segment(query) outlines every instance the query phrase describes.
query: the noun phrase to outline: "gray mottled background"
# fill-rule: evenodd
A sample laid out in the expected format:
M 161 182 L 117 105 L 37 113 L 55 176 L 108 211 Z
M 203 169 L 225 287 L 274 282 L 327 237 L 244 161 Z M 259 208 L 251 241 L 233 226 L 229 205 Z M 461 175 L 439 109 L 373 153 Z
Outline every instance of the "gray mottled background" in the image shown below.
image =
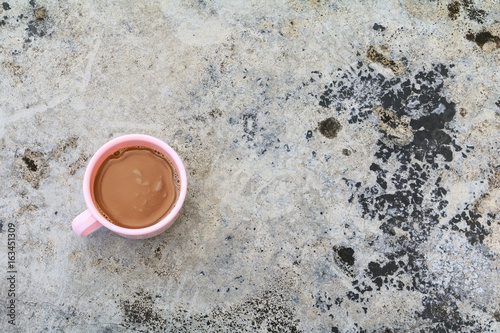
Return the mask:
M 16 229 L 16 329 L 20 332 L 112 332 L 135 331 L 208 332 L 500 332 L 500 203 L 500 5 L 497 0 L 289 1 L 95 1 L 6 0 L 0 7 L 0 277 L 0 331 L 16 331 L 7 321 L 7 226 L 12 222 Z M 188 169 L 189 189 L 183 212 L 175 225 L 161 236 L 141 241 L 124 239 L 104 229 L 80 239 L 71 231 L 71 220 L 85 208 L 81 186 L 86 165 L 95 151 L 110 139 L 130 132 L 157 136 L 178 151 Z

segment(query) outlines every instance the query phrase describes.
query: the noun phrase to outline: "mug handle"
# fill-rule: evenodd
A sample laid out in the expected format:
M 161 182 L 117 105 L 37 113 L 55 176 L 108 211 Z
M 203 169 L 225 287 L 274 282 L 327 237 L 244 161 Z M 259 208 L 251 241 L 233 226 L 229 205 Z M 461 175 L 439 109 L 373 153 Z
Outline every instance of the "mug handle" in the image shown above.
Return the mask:
M 80 214 L 73 220 L 72 225 L 73 230 L 79 237 L 84 237 L 95 231 L 103 226 L 102 224 L 95 219 L 88 209 Z

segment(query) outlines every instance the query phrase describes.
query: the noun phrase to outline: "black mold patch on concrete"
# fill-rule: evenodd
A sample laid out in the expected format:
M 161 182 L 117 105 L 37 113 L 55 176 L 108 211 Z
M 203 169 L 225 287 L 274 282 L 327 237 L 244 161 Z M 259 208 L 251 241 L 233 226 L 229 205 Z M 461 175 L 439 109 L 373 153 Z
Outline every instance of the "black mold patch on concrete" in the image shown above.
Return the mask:
M 468 240 L 472 245 L 479 243 L 483 243 L 484 238 L 489 234 L 488 228 L 482 225 L 480 221 L 482 215 L 469 209 L 469 205 L 466 209 L 459 214 L 456 214 L 450 221 L 451 229 L 455 231 L 459 231 L 465 233 Z M 466 226 L 465 228 L 459 226 L 460 222 L 465 222 Z
M 370 262 L 368 265 L 368 270 L 373 278 L 375 278 L 381 276 L 386 276 L 394 274 L 398 269 L 399 268 L 395 261 L 391 261 L 383 265 L 380 264 L 375 262 Z
M 456 332 L 461 331 L 465 327 L 469 327 L 475 324 L 471 321 L 464 321 L 459 312 L 457 304 L 447 296 L 441 294 L 424 297 L 423 302 L 424 310 L 418 315 L 423 319 L 429 320 L 433 323 L 437 323 L 434 329 L 435 332 L 449 332 L 447 331 Z
M 321 134 L 330 139 L 331 139 L 335 138 L 342 127 L 338 120 L 333 117 L 331 117 L 319 122 L 319 130 Z
M 11 9 L 10 5 L 6 2 L 3 2 L 2 5 L 4 10 L 9 10 Z
M 353 266 L 355 262 L 354 254 L 354 250 L 352 248 L 348 247 L 340 247 L 338 248 L 334 248 L 335 251 L 343 263 L 349 266 Z
M 386 30 L 386 27 L 383 26 L 379 24 L 375 23 L 373 26 L 373 29 L 377 31 L 381 31 L 382 32 Z
M 310 130 L 307 131 L 305 136 L 307 141 L 309 141 L 313 136 L 313 132 Z
M 468 18 L 479 23 L 484 23 L 484 20 L 487 14 L 484 10 L 480 9 L 477 9 L 475 5 L 473 0 L 462 0 L 461 4 L 466 13 Z
M 314 307 L 318 309 L 321 313 L 325 313 L 330 310 L 333 305 L 333 302 L 330 296 L 325 292 L 315 295 L 313 295 L 314 303 Z
M 445 85 L 448 80 L 453 80 L 453 65 L 437 64 L 415 71 L 409 71 L 403 76 L 388 78 L 360 61 L 345 69 L 339 69 L 331 81 L 317 98 L 319 105 L 332 110 L 332 114 L 347 115 L 348 123 L 344 126 L 355 125 L 373 126 L 375 116 L 379 118 L 378 125 L 393 129 L 401 125 L 401 119 L 407 119 L 408 141 L 397 145 L 393 144 L 386 135 L 374 139 L 375 150 L 373 162 L 367 171 L 373 174 L 375 182 L 369 183 L 354 179 L 343 179 L 352 194 L 347 202 L 358 205 L 361 217 L 380 226 L 381 234 L 373 240 L 367 241 L 367 246 L 381 246 L 384 258 L 369 262 L 362 273 L 357 276 L 341 301 L 366 304 L 382 290 L 411 291 L 421 293 L 423 310 L 414 315 L 430 323 L 426 328 L 438 331 L 466 331 L 480 329 L 481 324 L 461 315 L 457 305 L 460 298 L 457 292 L 441 293 L 445 287 L 432 278 L 432 274 L 427 266 L 426 254 L 419 250 L 420 245 L 427 240 L 432 233 L 450 229 L 456 234 L 460 234 L 473 246 L 480 245 L 488 234 L 488 226 L 494 220 L 469 207 L 464 208 L 454 216 L 447 216 L 449 190 L 440 176 L 439 170 L 449 170 L 453 160 L 474 148 L 461 144 L 455 135 L 454 120 L 457 112 L 455 103 L 445 96 Z M 374 112 L 382 107 L 386 112 Z M 325 310 L 328 315 L 328 307 L 323 306 Z M 363 124 L 370 118 L 370 123 Z M 325 294 L 320 299 L 325 301 Z
M 372 115 L 374 106 L 379 105 L 395 113 L 398 117 L 407 116 L 411 117 L 410 125 L 414 132 L 414 139 L 404 146 L 393 146 L 382 140 L 377 140 L 378 151 L 374 154 L 379 163 L 373 163 L 370 170 L 376 174 L 377 183 L 358 192 L 357 198 L 365 218 L 376 218 L 383 221 L 381 229 L 388 234 L 394 234 L 393 228 L 395 227 L 412 232 L 412 225 L 425 216 L 434 222 L 426 223 L 419 235 L 427 233 L 441 215 L 448 202 L 442 198 L 446 190 L 440 187 L 441 180 L 434 180 L 436 187 L 430 202 L 439 202 L 438 209 L 423 209 L 424 197 L 423 188 L 428 184 L 430 171 L 442 167 L 447 167 L 442 163 L 452 161 L 454 152 L 462 150 L 452 137 L 446 127 L 456 114 L 455 104 L 442 96 L 443 80 L 449 76 L 448 69 L 443 65 L 435 65 L 431 71 L 419 71 L 411 78 L 404 79 L 399 77 L 388 79 L 359 63 L 356 67 L 341 75 L 338 81 L 334 80 L 320 97 L 320 105 L 331 105 L 341 112 L 350 112 L 349 123 L 360 123 Z M 348 99 L 360 106 L 349 110 L 343 110 L 341 102 Z M 389 171 L 383 165 L 394 159 L 399 165 L 398 169 Z M 390 185 L 396 191 L 387 191 Z

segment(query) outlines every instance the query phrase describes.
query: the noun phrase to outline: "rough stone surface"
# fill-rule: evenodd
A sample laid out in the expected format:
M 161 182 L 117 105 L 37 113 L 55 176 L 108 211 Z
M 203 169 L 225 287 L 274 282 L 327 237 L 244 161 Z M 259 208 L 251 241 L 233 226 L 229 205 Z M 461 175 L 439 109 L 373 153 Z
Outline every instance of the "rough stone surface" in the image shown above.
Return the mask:
M 262 1 L 71 1 L 5 1 L 0 9 L 0 250 L 1 284 L 0 331 L 30 332 L 153 332 L 500 332 L 500 7 L 497 0 L 316 1 L 304 0 Z M 164 140 L 180 153 L 188 171 L 189 191 L 179 222 L 162 235 L 145 241 L 128 240 L 103 229 L 80 239 L 71 230 L 70 221 L 85 208 L 81 187 L 86 164 L 97 149 L 111 138 L 130 133 L 145 133 Z M 9 223 L 16 228 L 16 328 L 8 323 L 7 242 Z

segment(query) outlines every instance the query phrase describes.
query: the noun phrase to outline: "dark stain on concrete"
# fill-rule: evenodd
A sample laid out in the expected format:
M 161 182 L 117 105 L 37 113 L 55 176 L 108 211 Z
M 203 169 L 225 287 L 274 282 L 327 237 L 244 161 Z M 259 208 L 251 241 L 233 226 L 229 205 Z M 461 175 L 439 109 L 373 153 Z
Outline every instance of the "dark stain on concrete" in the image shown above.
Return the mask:
M 89 158 L 89 156 L 83 154 L 79 156 L 79 158 L 74 162 L 69 164 L 68 166 L 69 170 L 69 174 L 73 176 L 74 175 L 76 174 L 77 170 L 78 170 L 85 166 L 85 165 Z
M 31 171 L 36 172 L 38 168 L 34 160 L 29 157 L 25 155 L 25 156 L 22 157 L 22 159 L 25 163 L 26 165 Z
M 409 143 L 414 137 L 415 132 L 410 125 L 409 119 L 405 116 L 404 118 L 400 117 L 395 111 L 385 108 L 381 106 L 377 106 L 372 110 L 379 118 L 379 131 L 385 135 L 382 139 L 386 144 L 393 145 L 403 146 Z
M 259 113 L 256 111 L 248 111 L 240 114 L 239 118 L 229 118 L 229 124 L 234 125 L 240 125 L 242 130 L 241 139 L 237 138 L 233 139 L 233 143 L 246 144 L 247 148 L 257 150 L 257 155 L 261 156 L 268 152 L 266 151 L 279 149 L 281 140 L 275 134 L 273 129 L 267 127 L 274 125 L 269 111 Z
M 493 42 L 496 44 L 496 48 L 500 48 L 500 37 L 492 35 L 491 32 L 487 31 L 483 31 L 476 34 L 472 33 L 468 33 L 465 38 L 470 41 L 475 42 L 479 47 L 483 48 L 484 45 L 489 42 Z
M 154 302 L 154 300 L 151 294 L 143 291 L 138 291 L 133 296 L 128 299 L 120 301 L 120 305 L 124 318 L 125 326 L 129 328 L 135 324 L 139 324 L 142 326 L 154 331 L 158 330 L 167 325 L 167 321 L 162 318 L 159 313 Z
M 216 108 L 214 109 L 212 109 L 209 113 L 210 116 L 215 119 L 221 116 L 222 116 L 222 111 L 220 109 Z
M 6 2 L 3 2 L 2 5 L 4 10 L 9 10 L 11 9 L 10 5 Z
M 33 24 L 28 24 L 27 31 L 28 29 L 28 36 L 30 37 L 35 35 L 39 35 L 37 27 Z
M 396 114 L 395 113 L 385 109 L 381 108 L 380 112 L 379 113 L 379 117 L 381 121 L 393 129 L 397 127 L 399 122 Z
M 437 293 L 437 294 L 426 296 L 423 300 L 424 309 L 420 314 L 421 318 L 428 320 L 436 324 L 435 332 L 449 332 L 447 331 L 456 332 L 463 331 L 463 328 L 472 326 L 474 322 L 466 319 L 464 320 L 461 316 L 456 302 L 442 293 Z
M 259 131 L 257 119 L 257 113 L 245 113 L 243 114 L 242 114 L 241 118 L 243 122 L 243 130 L 245 134 L 247 141 L 253 141 L 255 138 L 257 131 Z
M 392 70 L 396 74 L 400 72 L 400 68 L 396 62 L 390 59 L 380 52 L 373 45 L 371 46 L 370 46 L 367 52 L 367 58 L 374 62 L 378 63 Z
M 460 12 L 460 7 L 461 5 L 459 1 L 453 1 L 452 3 L 448 4 L 447 9 L 448 7 L 448 16 L 453 20 L 455 20 L 458 16 Z
M 47 10 L 45 7 L 40 7 L 35 10 L 34 14 L 36 21 L 42 21 L 46 19 L 48 15 Z
M 280 332 L 302 332 L 297 326 L 300 322 L 295 316 L 295 312 L 289 303 L 287 295 L 275 290 L 267 290 L 256 297 L 251 297 L 242 303 L 231 307 L 228 311 L 214 311 L 214 317 L 218 321 L 217 329 L 221 330 L 238 331 L 255 331 Z
M 238 332 L 252 332 L 256 331 L 277 332 L 302 332 L 297 326 L 300 322 L 295 316 L 295 311 L 290 303 L 290 296 L 277 290 L 271 289 L 264 291 L 258 295 L 248 297 L 242 302 L 226 308 L 218 306 L 201 313 L 191 313 L 181 307 L 177 308 L 174 314 L 163 317 L 161 312 L 157 307 L 155 300 L 158 296 L 154 297 L 148 292 L 138 291 L 129 298 L 120 300 L 119 304 L 124 318 L 123 327 L 134 330 L 161 331 L 168 328 L 178 332 L 191 332 L 201 328 L 205 331 L 217 332 L 221 331 Z
M 389 68 L 396 65 L 395 62 L 387 58 L 379 52 L 378 52 L 374 46 L 370 46 L 370 47 L 367 52 L 367 55 L 368 59 L 381 64 Z
M 462 7 L 465 14 L 468 19 L 480 23 L 484 23 L 484 20 L 487 14 L 485 11 L 476 7 L 473 0 L 462 0 L 460 1 L 456 0 L 447 5 L 448 11 L 448 16 L 453 20 L 457 19 L 459 15 Z
M 320 133 L 326 137 L 327 138 L 331 139 L 335 138 L 342 127 L 339 121 L 333 117 L 330 117 L 318 123 Z
M 377 31 L 382 32 L 386 30 L 386 29 L 387 28 L 382 25 L 375 23 L 372 28 Z
M 60 160 L 64 153 L 69 149 L 75 149 L 77 146 L 77 137 L 71 137 L 65 140 L 61 140 L 57 146 L 49 152 L 33 151 L 30 149 L 26 149 L 22 155 L 16 154 L 15 166 L 19 177 L 30 183 L 33 188 L 38 189 L 40 184 L 40 181 L 48 176 L 49 172 L 49 162 Z M 84 165 L 88 158 L 86 155 L 81 155 L 77 160 L 73 162 L 65 160 L 69 173 L 72 175 L 80 168 Z
M 466 12 L 469 19 L 475 21 L 479 23 L 484 23 L 484 20 L 487 14 L 485 11 L 476 7 L 473 0 L 462 0 L 461 4 L 463 8 Z
M 37 37 L 51 36 L 52 31 L 54 26 L 54 22 L 49 18 L 48 11 L 45 7 L 35 7 L 36 5 L 34 1 L 29 3 L 34 7 L 31 13 L 27 16 L 28 20 L 26 28 L 27 34 L 27 38 L 24 39 L 25 43 L 30 43 Z
M 31 184 L 33 188 L 38 189 L 40 181 L 47 176 L 48 172 L 48 166 L 45 155 L 43 153 L 30 150 L 31 149 L 26 149 L 22 156 L 18 156 L 20 162 L 18 162 L 19 169 L 18 170 L 20 178 L 23 178 Z

